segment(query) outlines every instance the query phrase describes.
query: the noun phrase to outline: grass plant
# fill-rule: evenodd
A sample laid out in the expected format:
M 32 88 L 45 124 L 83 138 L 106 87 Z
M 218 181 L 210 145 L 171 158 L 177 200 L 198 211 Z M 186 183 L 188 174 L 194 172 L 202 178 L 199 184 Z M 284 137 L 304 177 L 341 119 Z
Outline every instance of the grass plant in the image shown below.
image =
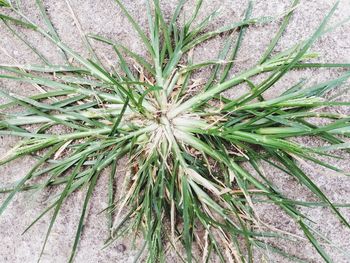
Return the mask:
M 59 193 L 26 231 L 49 212 L 51 219 L 40 255 L 44 252 L 47 241 L 64 202 L 76 191 L 85 191 L 85 196 L 69 262 L 74 261 L 90 201 L 102 171 L 109 171 L 107 216 L 110 233 L 106 246 L 126 234 L 135 233 L 135 239 L 144 238 L 145 244 L 136 260 L 144 258 L 149 262 L 166 261 L 167 254 L 173 250 L 183 262 L 210 262 L 215 256 L 222 262 L 253 262 L 254 249 L 272 251 L 295 260 L 302 260 L 271 244 L 270 239 L 298 239 L 295 235 L 273 228 L 260 219 L 255 208 L 257 204 L 269 202 L 280 208 L 295 222 L 323 259 L 327 262 L 333 262 L 323 247 L 329 242 L 318 235 L 311 220 L 300 211 L 299 207 L 326 206 L 348 228 L 349 223 L 339 210 L 339 204 L 334 204 L 299 165 L 301 159 L 347 175 L 346 171 L 320 160 L 324 157 L 340 158 L 333 150 L 349 150 L 350 116 L 336 113 L 332 109 L 342 106 L 347 108 L 350 103 L 327 100 L 327 93 L 343 84 L 350 76 L 350 71 L 346 71 L 339 77 L 312 86 L 303 81 L 291 84 L 289 89 L 272 99 L 265 100 L 264 93 L 282 79 L 288 72 L 308 68 L 349 68 L 350 64 L 310 63 L 316 54 L 309 51 L 316 40 L 332 28 L 327 24 L 337 8 L 337 4 L 332 8 L 312 35 L 305 40 L 280 53 L 274 51 L 299 1 L 295 0 L 283 16 L 281 26 L 257 64 L 249 69 L 231 76 L 232 71 L 248 26 L 253 25 L 260 26 L 276 19 L 269 17 L 255 18 L 251 16 L 253 6 L 250 1 L 242 20 L 211 31 L 206 29 L 218 12 L 212 13 L 202 20 L 197 17 L 203 1 L 198 0 L 190 18 L 180 27 L 178 20 L 186 1 L 180 0 L 170 19 L 166 19 L 161 10 L 159 0 L 147 1 L 148 33 L 139 25 L 120 1 L 115 1 L 138 34 L 148 52 L 147 57 L 142 57 L 117 41 L 93 34 L 86 35 L 80 30 L 83 41 L 89 52 L 90 57 L 84 57 L 62 42 L 49 17 L 41 0 L 35 1 L 45 23 L 44 28 L 33 22 L 14 1 L 0 0 L 0 18 L 5 26 L 34 52 L 43 63 L 39 65 L 0 65 L 0 78 L 32 84 L 41 91 L 38 95 L 26 96 L 7 92 L 1 87 L 1 94 L 11 102 L 1 105 L 0 134 L 21 137 L 20 142 L 0 159 L 0 165 L 31 154 L 38 161 L 23 178 L 13 185 L 2 184 L 1 192 L 8 195 L 0 206 L 1 215 L 19 192 L 62 186 Z M 263 165 L 270 165 L 294 178 L 318 198 L 319 202 L 303 202 L 289 199 L 264 173 Z M 66 61 L 64 65 L 54 65 L 22 36 L 17 26 L 41 35 L 58 47 Z M 194 64 L 191 55 L 196 47 L 219 35 L 225 35 L 227 39 L 215 60 Z M 119 71 L 104 66 L 92 48 L 92 41 L 98 41 L 112 47 L 119 62 Z M 125 192 L 116 194 L 114 184 L 121 158 L 127 158 L 128 172 L 124 176 Z M 325 147 L 313 147 L 294 142 L 292 137 L 311 136 L 325 142 Z M 196 89 L 192 74 L 204 68 L 210 68 L 211 74 L 204 84 Z M 241 87 L 245 85 L 250 89 L 243 95 L 234 99 L 225 96 L 224 91 Z M 309 118 L 325 119 L 327 124 L 316 126 Z M 54 126 L 66 127 L 59 134 L 51 132 Z M 254 83 L 253 78 L 259 74 L 264 80 Z M 13 106 L 20 106 L 21 112 L 9 111 Z M 68 0 L 68 8 L 78 22 Z M 195 246 L 201 254 L 195 253 Z

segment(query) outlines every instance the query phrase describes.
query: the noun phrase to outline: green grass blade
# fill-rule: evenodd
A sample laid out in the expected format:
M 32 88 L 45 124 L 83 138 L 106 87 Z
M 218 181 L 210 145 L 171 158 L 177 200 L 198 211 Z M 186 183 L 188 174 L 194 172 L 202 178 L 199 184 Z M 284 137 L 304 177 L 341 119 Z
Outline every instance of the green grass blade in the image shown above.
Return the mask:
M 0 215 L 2 214 L 15 195 L 22 187 L 33 175 L 34 172 L 44 163 L 64 144 L 62 143 L 58 143 L 49 150 L 49 152 L 44 155 L 36 164 L 27 174 L 27 175 L 22 178 L 17 184 L 15 188 L 13 190 L 8 196 L 5 200 L 0 207 Z
M 329 263 L 333 262 L 320 245 L 314 236 L 310 231 L 307 226 L 306 226 L 302 220 L 300 220 L 299 223 L 300 226 L 306 236 L 310 241 L 317 251 L 322 257 L 325 261 L 325 262 Z
M 5 7 L 11 7 L 10 3 L 5 0 L 0 0 L 0 6 Z
M 74 257 L 76 253 L 79 241 L 80 240 L 83 228 L 87 207 L 90 201 L 92 194 L 97 182 L 98 176 L 100 172 L 98 164 L 101 162 L 104 156 L 102 154 L 88 177 L 88 183 L 89 185 L 85 198 L 81 214 L 77 230 L 70 257 L 68 262 L 73 262 Z
M 69 177 L 68 181 L 65 186 L 65 187 L 58 200 L 55 204 L 54 214 L 53 214 L 48 228 L 39 258 L 39 261 L 42 256 L 44 252 L 46 245 L 47 242 L 53 226 L 58 215 L 64 200 L 65 200 L 69 193 L 70 188 L 72 185 L 76 175 L 78 174 L 80 169 L 86 158 L 87 157 L 82 157 L 74 169 L 72 173 Z
M 285 17 L 277 33 L 270 43 L 267 49 L 260 60 L 260 64 L 264 63 L 269 57 L 273 50 L 277 44 L 286 28 L 289 23 L 291 17 L 293 13 L 295 7 L 299 4 L 300 0 L 294 0 L 292 5 L 291 8 L 291 9 Z
M 242 42 L 246 29 L 246 27 L 240 27 L 240 31 L 237 39 L 236 44 L 231 55 L 228 59 L 230 61 L 225 67 L 221 76 L 220 83 L 221 83 L 226 80 L 227 76 L 233 65 L 233 61 L 235 60 Z M 252 1 L 249 1 L 248 4 L 247 11 L 246 9 L 244 20 L 248 20 L 251 15 L 252 10 L 253 8 Z
M 145 45 L 151 55 L 152 56 L 156 55 L 155 54 L 152 46 L 147 37 L 143 31 L 124 6 L 119 0 L 115 0 L 115 1 L 121 9 L 127 18 L 139 35 L 141 39 Z
M 112 127 L 111 131 L 109 135 L 109 136 L 113 136 L 117 134 L 118 132 L 118 127 L 120 124 L 123 116 L 128 105 L 129 100 L 127 99 L 129 98 L 127 98 L 121 111 Z

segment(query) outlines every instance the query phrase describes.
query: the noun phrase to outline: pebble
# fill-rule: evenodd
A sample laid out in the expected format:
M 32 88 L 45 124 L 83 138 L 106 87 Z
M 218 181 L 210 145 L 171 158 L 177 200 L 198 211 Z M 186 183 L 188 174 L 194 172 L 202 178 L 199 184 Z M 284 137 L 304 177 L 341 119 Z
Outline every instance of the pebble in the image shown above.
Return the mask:
M 121 253 L 124 252 L 125 252 L 126 248 L 127 247 L 123 244 L 119 244 L 117 247 L 117 251 Z

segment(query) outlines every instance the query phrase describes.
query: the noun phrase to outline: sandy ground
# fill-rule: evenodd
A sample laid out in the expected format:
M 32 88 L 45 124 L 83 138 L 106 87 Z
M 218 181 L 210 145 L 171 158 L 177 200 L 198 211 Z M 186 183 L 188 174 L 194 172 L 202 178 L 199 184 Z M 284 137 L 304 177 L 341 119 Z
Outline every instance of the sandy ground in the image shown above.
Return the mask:
M 50 217 L 45 217 L 24 235 L 20 234 L 44 208 L 55 190 L 40 192 L 28 192 L 19 194 L 0 219 L 0 262 L 22 263 L 36 262 L 40 251 Z M 99 262 L 131 262 L 135 254 L 129 237 L 116 243 L 105 250 L 100 250 L 107 235 L 107 220 L 105 214 L 97 214 L 107 205 L 107 193 L 106 188 L 107 176 L 102 175 L 93 197 L 79 250 L 74 262 L 94 263 Z M 140 54 L 145 54 L 144 48 L 124 16 L 112 0 L 71 0 L 72 7 L 80 21 L 84 31 L 101 34 L 121 42 Z M 50 237 L 42 262 L 66 262 L 70 252 L 85 192 L 78 192 L 66 202 Z M 331 0 L 301 0 L 301 4 L 296 11 L 286 32 L 277 48 L 278 51 L 288 47 L 310 35 L 320 22 L 325 13 L 331 8 L 335 1 Z M 342 246 L 348 255 L 333 247 L 326 248 L 336 263 L 350 262 L 350 231 L 345 229 L 326 208 L 315 208 L 303 211 L 316 222 L 315 227 L 337 247 Z M 279 23 L 272 23 L 265 26 L 254 26 L 248 29 L 234 72 L 241 71 L 257 62 L 274 33 L 278 28 Z M 325 35 L 313 46 L 313 50 L 319 52 L 322 56 L 319 61 L 350 63 L 350 23 L 337 28 L 332 34 Z M 45 5 L 54 25 L 62 39 L 74 49 L 86 54 L 71 15 L 64 0 L 45 0 Z M 301 164 L 315 181 L 328 195 L 333 202 L 350 202 L 350 178 L 342 177 L 316 166 L 305 163 Z M 0 63 L 38 63 L 38 59 L 1 24 L 0 29 Z M 211 25 L 212 28 L 240 20 L 247 5 L 247 0 L 211 0 L 205 0 L 200 14 L 201 18 L 221 6 L 221 13 Z M 267 94 L 272 97 L 305 76 L 311 84 L 340 75 L 343 70 L 308 70 L 290 73 Z M 288 196 L 304 200 L 316 200 L 313 196 L 291 178 L 268 167 L 267 174 Z M 33 163 L 32 158 L 26 157 L 10 164 L 0 167 L 0 186 L 16 181 L 28 171 Z M 257 207 L 261 214 L 262 219 L 278 228 L 298 234 L 294 224 L 273 206 L 266 205 Z M 279 246 L 289 252 L 299 256 L 309 262 L 323 262 L 312 247 L 305 242 L 297 242 L 279 241 Z M 253 16 L 269 15 L 274 16 L 283 13 L 292 1 L 280 0 L 270 1 L 254 1 Z M 40 37 L 25 30 L 21 30 L 31 42 L 52 61 L 60 63 L 62 59 L 54 46 Z M 195 60 L 199 61 L 215 57 L 224 40 L 223 36 L 203 45 L 195 51 Z M 143 0 L 124 1 L 126 6 L 142 26 L 146 28 L 147 21 Z M 28 85 L 2 81 L 0 88 L 27 95 L 34 93 L 35 89 Z M 34 0 L 21 1 L 24 12 L 32 19 L 42 25 Z M 95 48 L 106 63 L 116 64 L 117 60 L 109 48 L 99 43 L 94 43 Z M 350 0 L 342 0 L 331 23 L 335 23 L 350 15 Z M 256 262 L 290 262 L 272 252 L 263 254 L 256 251 Z M 15 145 L 17 139 L 8 137 L 0 137 L 0 155 Z M 166 16 L 170 18 L 177 1 L 161 1 Z M 350 171 L 349 156 L 344 155 L 345 160 L 333 162 L 335 166 Z M 193 8 L 194 1 L 189 1 L 181 18 L 188 17 Z M 320 142 L 303 137 L 302 142 L 319 146 Z M 350 209 L 341 209 L 346 217 L 350 219 Z M 202 71 L 197 78 L 204 78 L 208 72 Z M 235 90 L 229 92 L 233 97 L 241 91 Z M 1 195 L 0 201 L 5 198 Z

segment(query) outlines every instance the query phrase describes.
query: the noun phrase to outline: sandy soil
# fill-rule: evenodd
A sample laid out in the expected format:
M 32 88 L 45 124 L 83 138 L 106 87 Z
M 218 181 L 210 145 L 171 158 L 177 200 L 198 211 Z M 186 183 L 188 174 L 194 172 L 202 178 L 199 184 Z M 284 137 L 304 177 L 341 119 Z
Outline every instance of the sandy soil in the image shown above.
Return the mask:
M 19 194 L 0 219 L 0 262 L 23 263 L 36 262 L 43 242 L 50 217 L 46 216 L 24 235 L 20 234 L 44 208 L 55 190 L 41 192 L 28 192 Z M 107 235 L 107 219 L 105 214 L 97 214 L 107 205 L 107 193 L 106 188 L 107 176 L 101 176 L 90 207 L 88 218 L 75 262 L 93 263 L 98 262 L 131 262 L 135 254 L 129 237 L 116 243 L 105 250 L 100 250 Z M 145 54 L 145 50 L 136 34 L 113 0 L 71 0 L 72 8 L 79 19 L 84 31 L 101 34 L 121 42 L 140 54 Z M 66 202 L 50 237 L 42 262 L 66 262 L 70 252 L 85 192 L 78 192 Z M 322 18 L 335 2 L 334 0 L 303 0 L 297 9 L 285 34 L 277 47 L 277 51 L 282 50 L 310 35 L 320 22 Z M 336 263 L 350 262 L 350 231 L 345 229 L 326 208 L 315 208 L 303 211 L 316 222 L 316 227 L 336 246 L 343 246 L 348 252 L 348 256 L 332 246 L 326 248 Z M 257 62 L 274 33 L 278 28 L 278 22 L 263 26 L 254 26 L 249 28 L 233 72 L 241 71 Z M 319 61 L 350 63 L 350 23 L 337 28 L 332 34 L 326 34 L 314 45 L 313 50 L 319 52 L 322 56 Z M 45 5 L 54 25 L 62 39 L 74 49 L 85 54 L 87 53 L 79 39 L 77 29 L 64 0 L 45 0 Z M 340 176 L 319 167 L 304 163 L 303 168 L 307 170 L 312 178 L 328 195 L 335 202 L 350 202 L 350 178 Z M 0 30 L 0 63 L 38 63 L 39 61 L 24 44 L 19 41 L 1 23 Z M 221 6 L 222 12 L 212 24 L 212 28 L 240 20 L 247 5 L 247 0 L 205 0 L 200 14 L 201 18 Z M 341 74 L 343 70 L 308 70 L 290 73 L 267 94 L 272 97 L 304 77 L 311 83 L 316 83 Z M 268 167 L 267 174 L 288 196 L 304 200 L 316 200 L 313 196 L 291 178 Z M 34 162 L 29 156 L 0 167 L 0 186 L 16 181 L 28 171 Z M 265 205 L 257 208 L 261 213 L 262 219 L 278 228 L 298 234 L 294 224 L 273 206 Z M 307 242 L 296 242 L 280 241 L 279 246 L 289 252 L 303 258 L 308 262 L 324 262 Z M 283 13 L 292 1 L 276 0 L 267 1 L 257 0 L 254 5 L 253 16 L 269 15 L 274 16 Z M 27 39 L 48 57 L 52 62 L 61 63 L 62 59 L 55 47 L 37 35 L 22 29 Z M 195 60 L 199 61 L 215 57 L 224 40 L 223 36 L 203 45 L 195 51 Z M 146 29 L 147 21 L 143 0 L 124 1 L 126 6 L 142 26 Z M 27 95 L 35 93 L 35 89 L 28 85 L 5 81 L 0 81 L 0 88 Z M 24 12 L 36 22 L 42 23 L 34 0 L 21 1 Z M 94 43 L 97 52 L 106 63 L 117 64 L 116 58 L 109 48 L 99 43 Z M 335 23 L 350 15 L 350 0 L 341 0 L 340 5 L 331 23 Z M 271 252 L 264 255 L 257 250 L 255 262 L 290 262 Z M 8 137 L 0 137 L 0 155 L 15 145 L 17 139 Z M 168 18 L 172 13 L 177 1 L 161 1 L 163 9 Z M 348 154 L 343 161 L 333 161 L 333 165 L 350 171 Z M 190 15 L 195 2 L 190 0 L 182 15 L 183 18 Z M 310 138 L 302 138 L 303 142 L 318 145 L 321 143 Z M 346 217 L 350 219 L 350 209 L 341 209 Z M 230 95 L 235 96 L 240 90 L 230 90 Z M 203 71 L 197 77 L 204 78 L 208 72 Z M 0 201 L 5 198 L 1 195 Z

